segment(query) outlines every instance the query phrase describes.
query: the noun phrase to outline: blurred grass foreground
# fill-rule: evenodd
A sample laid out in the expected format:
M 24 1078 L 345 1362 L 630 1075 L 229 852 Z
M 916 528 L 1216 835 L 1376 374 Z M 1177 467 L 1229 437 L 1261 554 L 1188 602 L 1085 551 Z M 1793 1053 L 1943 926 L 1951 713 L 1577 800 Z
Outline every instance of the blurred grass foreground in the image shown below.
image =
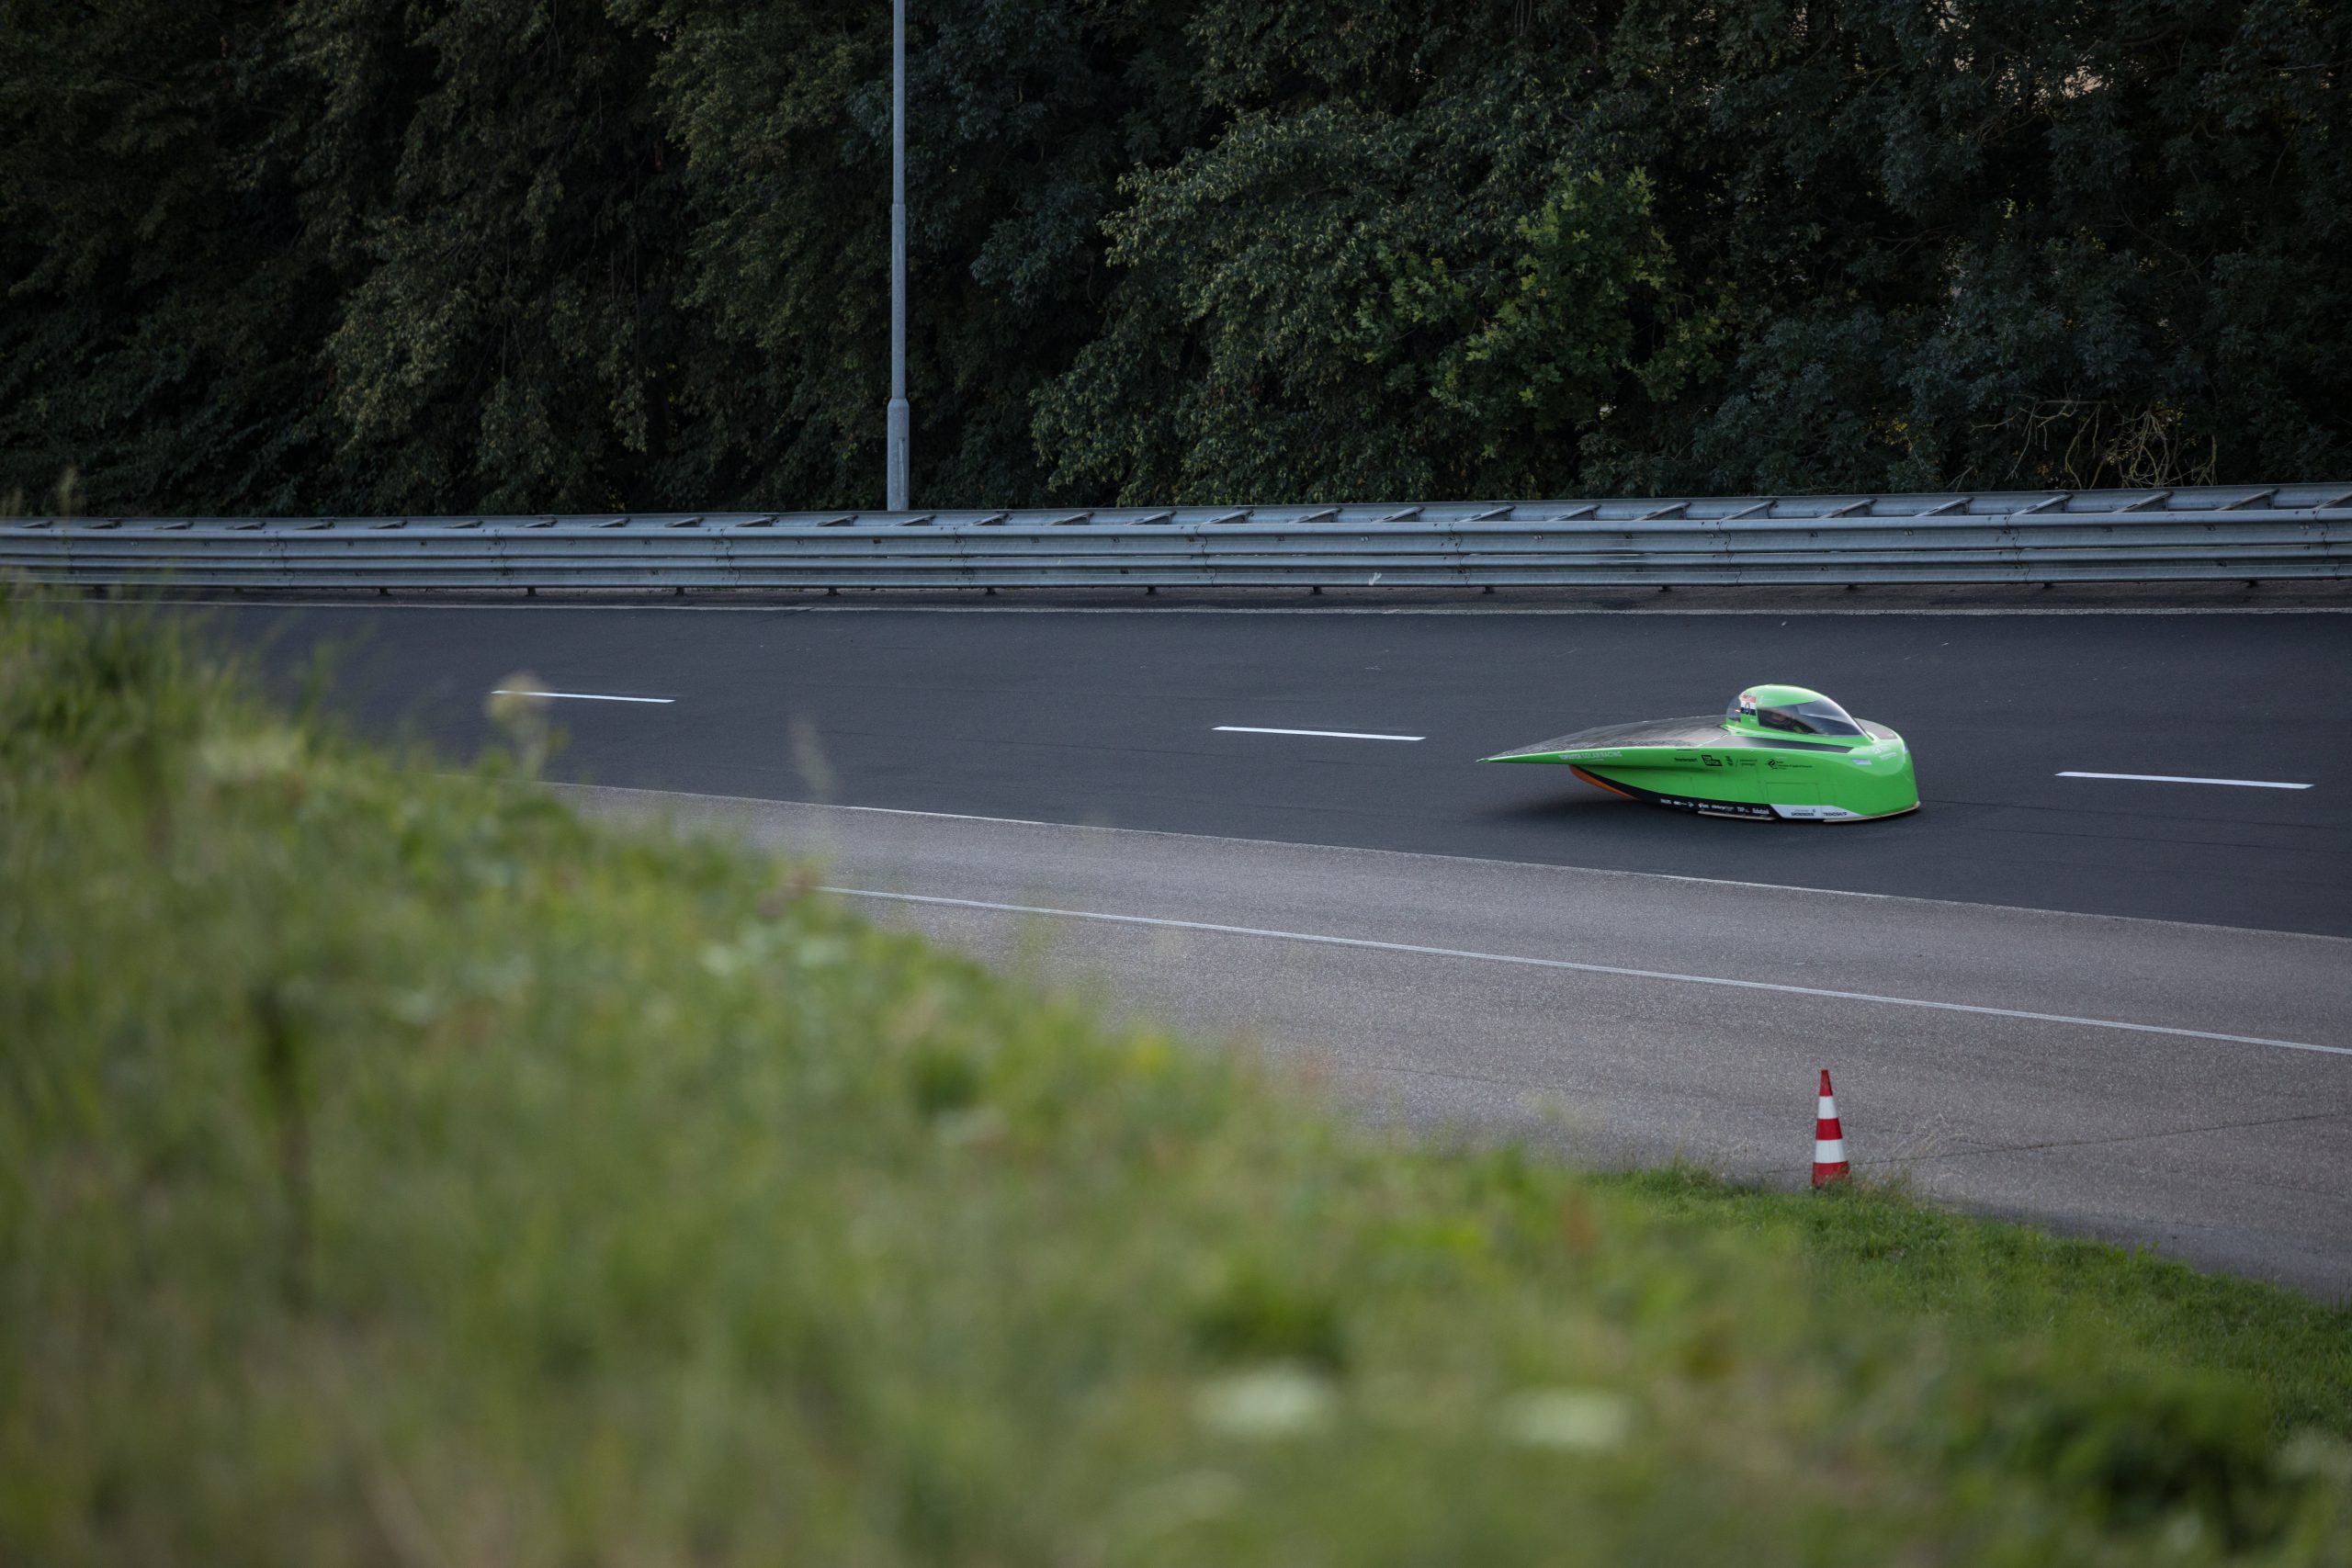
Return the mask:
M 592 829 L 495 759 L 453 776 L 271 710 L 240 672 L 153 611 L 0 601 L 0 1562 L 11 1564 L 1317 1564 L 2352 1562 L 2352 1314 L 2281 1292 L 1861 1191 L 1822 1200 L 1741 1190 L 1683 1169 L 1597 1179 L 1514 1150 L 1431 1150 L 1351 1128 L 1245 1057 L 1125 1031 L 855 918 L 811 889 L 807 873 L 724 846 Z

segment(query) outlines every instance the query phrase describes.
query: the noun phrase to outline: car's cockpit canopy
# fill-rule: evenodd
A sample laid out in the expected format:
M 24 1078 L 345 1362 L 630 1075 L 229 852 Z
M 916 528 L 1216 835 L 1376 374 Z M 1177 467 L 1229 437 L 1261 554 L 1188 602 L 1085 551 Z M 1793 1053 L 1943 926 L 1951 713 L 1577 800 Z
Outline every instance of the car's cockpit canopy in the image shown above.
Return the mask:
M 1792 687 L 1758 687 L 1744 691 L 1735 697 L 1724 714 L 1725 727 L 1803 736 L 1860 738 L 1867 733 L 1838 703 L 1816 693 Z

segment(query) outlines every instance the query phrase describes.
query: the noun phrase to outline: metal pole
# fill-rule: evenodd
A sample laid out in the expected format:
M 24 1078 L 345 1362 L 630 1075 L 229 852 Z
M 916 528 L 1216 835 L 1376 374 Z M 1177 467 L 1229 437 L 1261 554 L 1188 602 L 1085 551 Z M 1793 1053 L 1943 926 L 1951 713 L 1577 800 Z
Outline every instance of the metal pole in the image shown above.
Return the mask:
M 907 256 L 905 191 L 905 37 L 906 0 L 894 0 L 893 71 L 893 197 L 891 210 L 891 396 L 888 406 L 886 507 L 892 512 L 909 511 L 910 412 L 906 391 L 905 357 Z

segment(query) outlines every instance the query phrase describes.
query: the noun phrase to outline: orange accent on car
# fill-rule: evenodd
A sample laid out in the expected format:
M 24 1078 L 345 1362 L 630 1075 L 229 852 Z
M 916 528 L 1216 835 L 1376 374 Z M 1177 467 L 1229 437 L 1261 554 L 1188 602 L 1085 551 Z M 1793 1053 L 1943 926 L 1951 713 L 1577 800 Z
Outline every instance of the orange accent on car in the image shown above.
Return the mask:
M 1629 799 L 1639 799 L 1632 792 L 1607 781 L 1574 764 L 1570 764 L 1571 773 L 1583 782 Z

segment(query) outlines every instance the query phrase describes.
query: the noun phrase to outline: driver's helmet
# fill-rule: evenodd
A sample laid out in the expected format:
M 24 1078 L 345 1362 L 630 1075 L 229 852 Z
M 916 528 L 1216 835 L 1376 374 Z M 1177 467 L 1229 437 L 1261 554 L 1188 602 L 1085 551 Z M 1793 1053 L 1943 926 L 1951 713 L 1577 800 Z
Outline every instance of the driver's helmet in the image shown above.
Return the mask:
M 1791 685 L 1770 684 L 1751 687 L 1737 694 L 1725 711 L 1724 728 L 1738 732 L 1848 739 L 1861 738 L 1866 732 L 1838 704 L 1816 692 Z

